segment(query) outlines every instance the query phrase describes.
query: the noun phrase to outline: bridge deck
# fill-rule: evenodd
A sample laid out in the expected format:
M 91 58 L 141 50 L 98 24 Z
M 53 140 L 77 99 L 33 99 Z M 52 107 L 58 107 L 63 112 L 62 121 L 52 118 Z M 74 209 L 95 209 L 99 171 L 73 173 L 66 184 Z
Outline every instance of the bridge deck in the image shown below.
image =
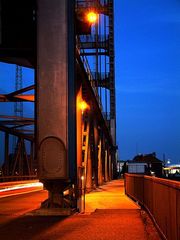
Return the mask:
M 40 203 L 47 193 L 44 191 L 38 192 L 27 195 L 25 194 L 5 199 L 1 199 L 1 204 L 2 208 L 1 210 L 2 220 L 0 217 L 0 238 L 8 240 L 14 239 L 15 240 L 76 240 L 91 240 L 95 239 L 100 240 L 148 240 L 160 240 L 152 224 L 147 224 L 147 217 L 142 217 L 142 212 L 138 206 L 124 194 L 123 180 L 118 180 L 110 182 L 96 190 L 86 195 L 86 214 L 78 214 L 68 217 L 53 217 L 31 216 L 23 215 L 27 212 L 31 211 L 33 206 L 37 208 L 38 202 Z

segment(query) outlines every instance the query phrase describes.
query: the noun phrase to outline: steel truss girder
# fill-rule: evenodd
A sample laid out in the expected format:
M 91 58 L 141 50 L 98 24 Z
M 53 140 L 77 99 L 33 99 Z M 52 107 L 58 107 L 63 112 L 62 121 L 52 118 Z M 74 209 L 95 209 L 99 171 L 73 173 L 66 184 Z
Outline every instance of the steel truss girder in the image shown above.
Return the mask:
M 32 141 L 34 140 L 34 131 L 30 129 L 18 129 L 25 126 L 30 126 L 34 125 L 34 119 L 30 118 L 27 118 L 15 116 L 4 116 L 0 115 L 0 117 L 1 119 L 5 119 L 7 120 L 0 120 L 0 131 L 16 136 L 27 140 Z
M 29 175 L 31 174 L 30 169 L 30 167 L 27 154 L 25 145 L 24 140 L 25 139 L 19 138 L 17 142 L 15 156 L 15 162 L 13 164 L 12 170 L 12 174 L 11 174 L 12 176 L 17 175 L 22 175 L 20 176 L 24 175 L 24 170 L 25 171 L 27 171 L 27 173 L 25 173 L 25 175 Z M 26 167 L 23 165 L 26 164 Z M 27 166 L 27 170 L 25 169 Z
M 33 145 L 31 142 L 31 149 L 29 157 L 26 149 L 25 142 L 25 140 L 24 139 L 19 137 L 17 141 L 15 153 L 13 154 L 9 154 L 9 134 L 7 133 L 5 133 L 5 159 L 4 163 L 2 167 L 3 171 L 3 177 L 6 176 L 6 177 L 10 176 L 21 177 L 26 176 L 31 176 L 34 174 L 35 174 L 33 167 Z
M 0 131 L 5 132 L 12 135 L 19 137 L 20 137 L 27 140 L 32 141 L 34 140 L 34 134 L 25 134 L 23 130 L 22 131 L 18 131 L 14 129 L 9 128 L 5 126 L 0 126 Z
M 35 89 L 35 85 L 30 85 L 32 86 L 29 86 L 25 88 L 23 88 L 19 90 L 12 92 L 8 94 L 0 94 L 0 102 L 18 102 L 23 101 L 34 102 L 34 94 L 24 94 L 22 93 L 24 93 L 28 91 L 33 90 Z M 21 95 L 19 94 L 23 94 Z

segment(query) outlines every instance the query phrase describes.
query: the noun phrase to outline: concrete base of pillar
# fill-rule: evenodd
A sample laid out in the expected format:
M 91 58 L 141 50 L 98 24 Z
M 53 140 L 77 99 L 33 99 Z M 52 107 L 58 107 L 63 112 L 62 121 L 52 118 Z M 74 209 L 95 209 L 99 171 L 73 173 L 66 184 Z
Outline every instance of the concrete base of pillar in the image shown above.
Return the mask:
M 76 211 L 76 202 L 74 188 L 68 182 L 60 180 L 43 180 L 44 187 L 48 192 L 48 198 L 44 201 L 41 203 L 41 207 L 31 212 L 30 215 L 49 216 L 66 216 L 70 215 Z

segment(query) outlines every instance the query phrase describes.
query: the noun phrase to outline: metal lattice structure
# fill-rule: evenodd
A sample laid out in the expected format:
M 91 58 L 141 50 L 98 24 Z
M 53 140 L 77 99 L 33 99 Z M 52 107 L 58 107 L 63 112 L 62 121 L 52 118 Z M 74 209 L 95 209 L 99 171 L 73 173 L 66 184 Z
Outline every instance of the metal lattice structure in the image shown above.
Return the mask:
M 17 91 L 23 88 L 22 71 L 22 66 L 16 65 L 15 74 L 15 91 Z M 17 100 L 14 104 L 14 115 L 17 117 L 21 117 L 22 119 L 23 115 L 23 102 L 19 102 Z M 17 146 L 17 139 L 14 135 L 13 140 L 13 144 L 12 149 L 14 154 L 16 154 L 17 148 L 16 150 Z
M 115 131 L 116 127 L 116 115 L 115 92 L 114 55 L 114 14 L 113 10 L 114 8 L 113 4 L 113 0 L 98 0 L 94 1 L 82 0 L 76 0 L 76 11 L 81 12 L 88 9 L 94 9 L 98 13 L 99 17 L 97 23 L 93 26 L 91 30 L 91 34 L 80 35 L 80 50 L 82 58 L 86 58 L 89 65 L 92 76 L 92 80 L 97 89 L 100 100 L 103 106 L 103 110 L 104 116 L 109 126 L 113 140 L 115 146 L 116 144 L 116 135 Z
M 17 91 L 23 88 L 23 84 L 22 71 L 22 66 L 16 65 L 16 70 L 15 85 L 15 91 Z M 14 110 L 15 116 L 23 117 L 23 103 L 22 101 L 20 102 L 15 102 L 14 105 Z

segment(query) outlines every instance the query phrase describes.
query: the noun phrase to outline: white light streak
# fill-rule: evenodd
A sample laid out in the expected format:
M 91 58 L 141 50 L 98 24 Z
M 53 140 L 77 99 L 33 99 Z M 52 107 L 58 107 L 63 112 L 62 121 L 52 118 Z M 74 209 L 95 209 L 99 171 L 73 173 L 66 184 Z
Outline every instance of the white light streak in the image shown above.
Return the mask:
M 35 182 L 33 183 L 19 184 L 12 186 L 8 186 L 4 188 L 0 189 L 0 193 L 3 192 L 11 191 L 16 190 L 28 188 L 37 187 L 42 187 L 43 189 L 43 184 L 40 182 Z

